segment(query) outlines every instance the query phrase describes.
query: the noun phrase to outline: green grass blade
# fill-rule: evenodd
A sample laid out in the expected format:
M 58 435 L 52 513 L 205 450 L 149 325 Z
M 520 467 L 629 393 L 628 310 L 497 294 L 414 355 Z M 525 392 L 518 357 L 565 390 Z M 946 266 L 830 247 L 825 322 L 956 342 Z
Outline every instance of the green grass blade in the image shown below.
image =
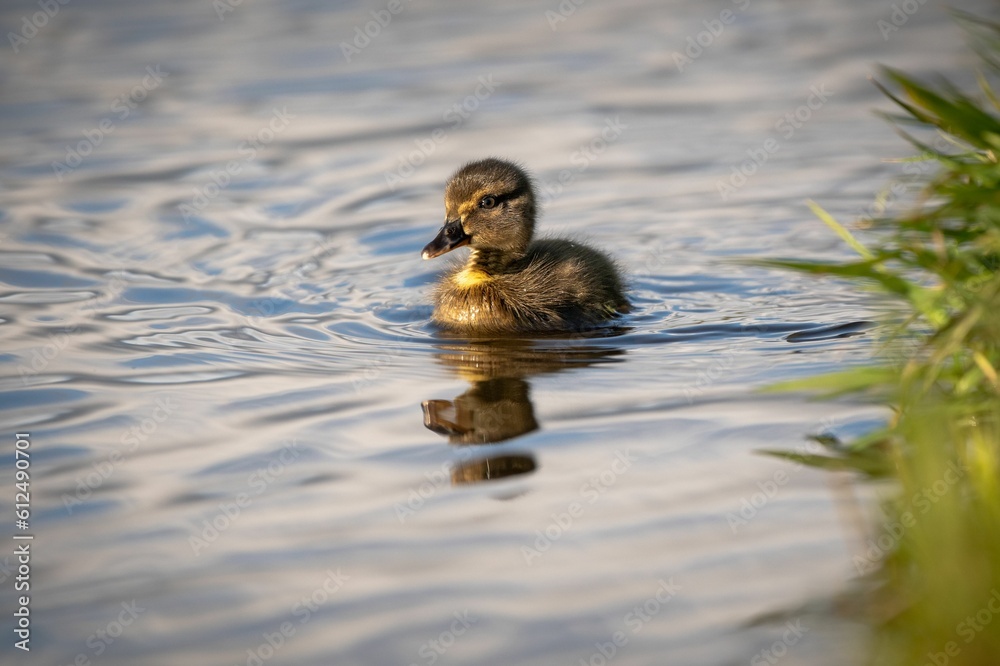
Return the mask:
M 807 203 L 813 213 L 839 236 L 857 253 L 862 257 L 866 259 L 873 259 L 874 255 L 866 248 L 843 226 L 839 223 L 827 212 L 814 201 L 810 200 Z

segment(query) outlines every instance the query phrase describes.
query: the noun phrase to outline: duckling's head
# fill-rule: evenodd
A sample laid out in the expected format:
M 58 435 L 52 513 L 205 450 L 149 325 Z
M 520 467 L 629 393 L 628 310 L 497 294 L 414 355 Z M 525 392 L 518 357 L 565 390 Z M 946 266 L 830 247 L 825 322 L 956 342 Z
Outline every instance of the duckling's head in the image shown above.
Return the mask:
M 468 244 L 473 250 L 496 252 L 513 257 L 519 257 L 525 254 L 533 236 L 536 210 L 534 189 L 529 176 L 516 164 L 493 157 L 465 165 L 453 175 L 446 186 L 445 197 L 446 216 L 444 225 L 435 239 L 422 250 L 423 259 L 433 258 Z

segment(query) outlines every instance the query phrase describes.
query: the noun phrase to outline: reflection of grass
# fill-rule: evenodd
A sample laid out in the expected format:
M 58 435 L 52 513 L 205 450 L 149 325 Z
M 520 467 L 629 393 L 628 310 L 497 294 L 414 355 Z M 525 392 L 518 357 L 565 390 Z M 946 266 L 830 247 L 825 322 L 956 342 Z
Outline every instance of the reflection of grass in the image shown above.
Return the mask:
M 877 554 L 870 610 L 876 630 L 871 663 L 911 666 L 925 664 L 1000 665 L 1000 297 L 1000 103 L 987 79 L 1000 73 L 1000 26 L 959 13 L 984 64 L 979 96 L 966 95 L 948 82 L 927 86 L 896 70 L 884 69 L 881 89 L 903 112 L 889 117 L 934 168 L 921 184 L 919 204 L 912 213 L 875 220 L 872 246 L 864 247 L 824 211 L 817 214 L 859 253 L 858 260 L 835 264 L 789 261 L 767 262 L 773 266 L 844 278 L 875 287 L 885 300 L 892 321 L 883 367 L 852 370 L 783 386 L 835 394 L 860 393 L 891 405 L 897 415 L 887 429 L 850 443 L 824 442 L 830 453 L 799 462 L 837 468 L 849 467 L 874 476 L 889 474 L 898 481 L 900 494 L 886 505 L 885 533 L 877 535 L 886 552 Z

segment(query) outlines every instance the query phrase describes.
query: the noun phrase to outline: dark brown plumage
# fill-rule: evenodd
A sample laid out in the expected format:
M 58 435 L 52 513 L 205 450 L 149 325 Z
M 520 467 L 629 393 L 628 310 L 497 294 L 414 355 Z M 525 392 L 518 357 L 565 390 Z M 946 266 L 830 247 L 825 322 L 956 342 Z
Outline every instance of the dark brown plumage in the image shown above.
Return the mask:
M 569 331 L 591 328 L 630 310 L 621 278 L 613 262 L 600 251 L 578 242 L 564 239 L 533 240 L 536 212 L 536 200 L 532 182 L 523 170 L 511 162 L 490 158 L 467 164 L 451 177 L 445 191 L 446 222 L 435 239 L 423 249 L 423 259 L 433 258 L 467 244 L 472 249 L 466 264 L 447 272 L 436 289 L 433 321 L 445 328 L 461 333 L 480 334 Z

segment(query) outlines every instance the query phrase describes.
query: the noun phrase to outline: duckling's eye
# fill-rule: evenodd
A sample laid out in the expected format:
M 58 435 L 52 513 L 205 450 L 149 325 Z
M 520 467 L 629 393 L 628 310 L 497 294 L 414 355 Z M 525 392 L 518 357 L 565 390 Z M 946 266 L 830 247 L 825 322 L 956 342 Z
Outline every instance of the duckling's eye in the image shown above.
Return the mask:
M 494 208 L 497 203 L 495 197 L 491 196 L 486 196 L 481 199 L 479 206 L 485 209 L 490 209 Z

